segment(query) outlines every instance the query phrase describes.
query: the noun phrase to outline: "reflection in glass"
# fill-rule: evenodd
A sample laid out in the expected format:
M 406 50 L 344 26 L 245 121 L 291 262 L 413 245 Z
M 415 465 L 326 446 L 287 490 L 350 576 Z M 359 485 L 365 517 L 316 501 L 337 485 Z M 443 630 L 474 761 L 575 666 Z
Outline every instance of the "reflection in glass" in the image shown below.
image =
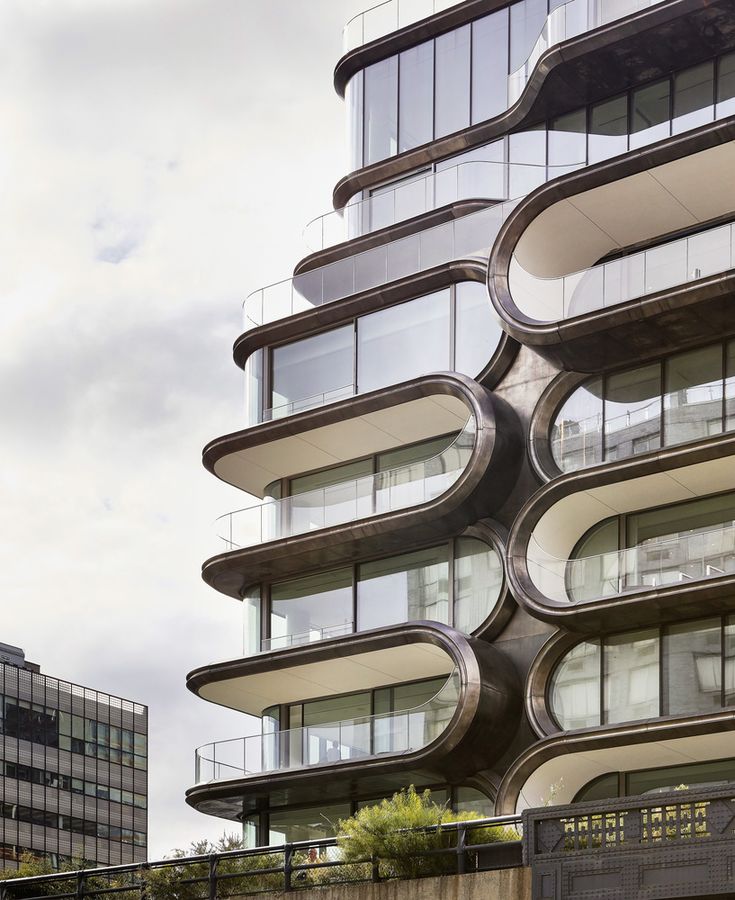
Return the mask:
M 252 655 L 260 652 L 261 646 L 261 594 L 259 586 L 255 586 L 245 593 L 243 597 L 243 645 L 245 655 Z
M 549 127 L 548 138 L 548 166 L 573 166 L 585 162 L 587 151 L 587 135 L 586 110 L 584 108 L 552 120 Z M 563 169 L 553 173 L 557 175 L 563 174 Z
M 573 393 L 565 402 L 556 415 L 552 428 L 551 437 L 552 454 L 561 471 L 567 472 L 602 463 L 602 439 L 603 417 L 602 378 L 598 377 L 587 382 Z
M 435 371 L 444 371 L 450 369 L 448 340 L 450 307 L 450 290 L 446 289 L 413 301 L 388 308 L 359 318 L 357 328 L 358 364 L 358 389 L 362 393 L 380 388 Z
M 677 355 L 667 361 L 664 403 L 664 432 L 667 445 L 696 440 L 722 432 L 722 404 L 723 382 L 721 344 Z
M 645 145 L 668 136 L 670 132 L 670 85 L 669 78 L 637 90 L 633 92 L 632 107 L 632 126 L 630 144 L 631 149 Z
M 626 795 L 636 795 L 669 792 L 677 789 L 680 785 L 684 784 L 690 787 L 717 786 L 735 781 L 735 759 L 703 762 L 627 773 L 626 778 Z
M 470 124 L 470 45 L 471 29 L 469 24 L 435 38 L 435 70 L 435 137 L 438 138 L 465 128 Z
M 269 815 L 269 833 L 268 844 L 273 845 L 280 845 L 289 842 L 317 840 L 334 836 L 334 825 L 338 820 L 348 818 L 351 813 L 351 808 L 349 803 L 328 806 L 323 804 L 305 809 L 277 811 L 272 811 Z
M 268 649 L 278 649 L 347 633 L 352 630 L 353 612 L 352 585 L 352 569 L 346 568 L 321 573 L 271 586 L 271 636 Z
M 717 104 L 716 113 L 718 119 L 728 115 L 735 113 L 735 53 L 731 53 L 720 58 L 717 64 L 718 71 L 717 94 Z
M 701 65 L 689 68 L 676 75 L 674 81 L 674 113 L 673 132 L 676 134 L 712 121 L 714 116 L 714 65 L 711 61 Z
M 601 650 L 599 641 L 589 641 L 578 644 L 566 654 L 555 669 L 551 682 L 550 699 L 551 707 L 558 722 L 562 729 L 569 730 L 594 726 L 600 724 L 600 696 Z
M 272 354 L 272 414 L 274 418 L 290 414 L 317 404 L 322 396 L 351 387 L 353 380 L 353 327 L 349 325 L 275 348 Z
M 477 282 L 459 282 L 455 288 L 455 353 L 454 370 L 475 379 L 483 371 L 490 361 L 499 343 L 503 333 L 489 298 L 485 284 Z
M 671 626 L 666 632 L 663 645 L 664 709 L 668 715 L 684 715 L 713 712 L 721 708 L 721 665 L 722 659 L 720 619 L 710 619 Z
M 660 448 L 661 412 L 661 383 L 660 366 L 655 364 L 612 375 L 607 380 L 604 412 L 605 418 L 605 432 L 604 451 L 606 460 L 628 457 Z
M 486 120 L 503 112 L 507 106 L 508 44 L 508 9 L 506 8 L 476 20 L 472 24 L 472 101 L 471 120 L 473 124 Z
M 503 586 L 503 564 L 496 550 L 490 547 L 482 541 L 472 538 L 461 538 L 456 541 L 454 572 L 454 627 L 468 634 L 474 632 L 488 616 L 495 606 Z
M 604 695 L 605 705 L 604 714 L 606 723 L 614 723 L 659 716 L 659 636 L 656 630 L 650 629 L 606 638 L 604 658 Z
M 584 602 L 616 595 L 621 591 L 623 575 L 619 551 L 619 529 L 617 517 L 612 517 L 597 524 L 587 532 L 574 549 L 567 573 L 567 592 L 572 602 Z
M 492 800 L 480 791 L 471 787 L 458 787 L 455 791 L 455 811 L 460 814 L 471 814 L 479 818 L 488 818 L 493 816 L 494 812 L 494 804 Z
M 400 53 L 399 106 L 399 146 L 398 153 L 431 141 L 433 135 L 433 65 L 433 42 L 429 41 Z
M 592 106 L 590 117 L 589 155 L 588 160 L 590 164 L 612 157 L 624 152 L 628 149 L 628 119 L 627 96 L 625 95 Z
M 365 630 L 409 621 L 430 620 L 448 623 L 448 571 L 448 546 L 444 545 L 430 550 L 424 550 L 360 565 L 357 588 L 358 617 L 357 630 Z
M 367 165 L 395 154 L 397 150 L 398 58 L 394 56 L 367 67 L 364 71 L 364 90 L 365 120 L 364 129 L 365 151 L 365 164 Z
M 526 62 L 543 29 L 547 16 L 547 0 L 525 0 L 525 2 L 515 3 L 510 6 L 510 71 L 515 72 Z
M 726 346 L 725 367 L 725 427 L 727 431 L 735 430 L 735 342 L 731 342 Z
M 724 632 L 724 702 L 726 706 L 730 706 L 735 705 L 735 620 L 730 616 L 726 621 Z

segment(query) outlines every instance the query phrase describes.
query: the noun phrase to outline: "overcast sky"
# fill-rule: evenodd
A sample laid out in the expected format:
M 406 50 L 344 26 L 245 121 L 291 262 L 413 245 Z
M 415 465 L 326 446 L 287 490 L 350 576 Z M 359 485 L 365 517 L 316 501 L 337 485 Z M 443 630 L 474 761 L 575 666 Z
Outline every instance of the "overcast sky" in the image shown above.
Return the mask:
M 240 329 L 240 304 L 247 292 L 287 276 L 306 251 L 300 233 L 306 221 L 330 208 L 331 189 L 345 172 L 344 109 L 332 86 L 332 69 L 340 53 L 342 24 L 370 3 L 361 0 L 1 0 L 0 9 L 0 303 L 3 325 L 0 346 L 0 410 L 2 434 L 1 641 L 23 647 L 44 672 L 150 705 L 150 855 L 155 858 L 201 837 L 222 835 L 223 823 L 190 810 L 182 797 L 193 781 L 193 747 L 253 731 L 243 718 L 194 698 L 185 688 L 185 673 L 200 664 L 242 655 L 240 605 L 204 586 L 199 573 L 202 560 L 217 551 L 212 524 L 216 516 L 243 505 L 244 496 L 205 472 L 199 458 L 205 442 L 242 426 L 242 375 L 231 360 L 231 346 Z

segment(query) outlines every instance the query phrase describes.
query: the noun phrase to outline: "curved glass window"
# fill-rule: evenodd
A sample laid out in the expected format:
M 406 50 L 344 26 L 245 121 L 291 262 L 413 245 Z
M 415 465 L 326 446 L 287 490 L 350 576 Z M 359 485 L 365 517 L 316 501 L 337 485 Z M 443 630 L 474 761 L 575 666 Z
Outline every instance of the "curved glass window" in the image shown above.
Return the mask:
M 245 654 L 281 649 L 361 631 L 412 621 L 428 620 L 450 625 L 467 634 L 474 632 L 488 617 L 498 601 L 504 585 L 503 561 L 497 549 L 476 538 L 462 537 L 438 546 L 277 583 L 263 589 L 255 589 L 244 597 Z M 269 634 L 261 637 L 260 615 Z
M 618 459 L 627 458 L 668 446 L 699 440 L 735 429 L 735 340 L 674 355 L 660 362 L 588 380 L 570 395 L 556 414 L 551 429 L 551 446 L 554 460 L 562 471 L 571 471 Z
M 616 595 L 629 591 L 721 576 L 735 572 L 735 493 L 730 492 L 672 504 L 655 509 L 625 514 L 598 522 L 579 541 L 566 565 L 566 596 L 574 602 L 584 602 Z
M 483 282 L 460 282 L 442 290 L 364 315 L 344 326 L 270 349 L 258 351 L 245 366 L 249 424 L 286 416 L 434 372 L 456 371 L 474 378 L 488 365 L 496 350 L 503 333 Z M 264 353 L 269 357 L 270 379 L 263 379 Z
M 662 716 L 705 715 L 733 705 L 735 701 L 735 616 L 711 618 L 608 636 L 602 639 L 579 643 L 559 661 L 550 680 L 549 702 L 552 715 L 564 731 L 615 723 L 639 721 Z
M 573 802 L 587 802 L 618 797 L 670 792 L 681 787 L 713 787 L 725 785 L 735 782 L 735 759 L 728 759 L 681 764 L 683 765 L 633 771 L 613 772 L 600 776 L 581 788 L 575 796 Z

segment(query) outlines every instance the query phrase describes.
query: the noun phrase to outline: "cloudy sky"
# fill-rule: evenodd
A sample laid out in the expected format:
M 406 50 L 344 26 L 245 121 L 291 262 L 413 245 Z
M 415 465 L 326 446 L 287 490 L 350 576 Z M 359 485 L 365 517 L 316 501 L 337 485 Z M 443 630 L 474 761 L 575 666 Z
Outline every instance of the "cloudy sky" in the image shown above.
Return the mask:
M 0 641 L 20 646 L 45 672 L 150 705 L 150 853 L 154 858 L 203 836 L 218 837 L 224 824 L 188 809 L 182 796 L 193 780 L 193 747 L 253 731 L 243 718 L 195 699 L 184 686 L 186 672 L 202 663 L 241 655 L 241 624 L 239 604 L 208 589 L 199 578 L 200 562 L 217 550 L 212 525 L 215 516 L 243 505 L 243 496 L 203 471 L 199 453 L 207 440 L 241 426 L 242 376 L 231 360 L 231 346 L 240 329 L 240 302 L 249 291 L 284 277 L 306 252 L 300 233 L 306 221 L 329 208 L 332 186 L 345 171 L 343 108 L 330 83 L 345 21 L 370 3 L 359 0 L 3 0 L 0 7 L 0 389 L 2 540 Z

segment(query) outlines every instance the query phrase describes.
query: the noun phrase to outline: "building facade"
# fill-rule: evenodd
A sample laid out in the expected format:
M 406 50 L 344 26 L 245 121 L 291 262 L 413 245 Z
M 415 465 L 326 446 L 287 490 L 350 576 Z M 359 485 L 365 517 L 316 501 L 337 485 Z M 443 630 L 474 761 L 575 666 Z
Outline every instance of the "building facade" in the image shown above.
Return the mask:
M 204 448 L 204 464 L 214 475 L 263 502 L 220 519 L 221 551 L 202 566 L 205 582 L 244 605 L 244 655 L 190 672 L 187 686 L 203 699 L 262 718 L 262 734 L 201 747 L 188 803 L 206 813 L 241 822 L 252 845 L 331 834 L 334 821 L 411 783 L 458 810 L 487 814 L 735 780 L 735 460 L 735 3 L 731 0 L 544 0 L 388 1 L 349 22 L 334 82 L 346 101 L 353 169 L 334 188 L 334 210 L 309 223 L 310 254 L 298 263 L 291 278 L 252 293 L 244 303 L 244 329 L 233 350 L 247 384 L 247 422 Z
M 105 865 L 144 861 L 147 853 L 147 707 L 43 674 L 38 665 L 26 661 L 23 650 L 0 643 L 0 868 L 16 868 L 21 857 L 27 853 L 46 859 L 55 867 L 72 862 Z

